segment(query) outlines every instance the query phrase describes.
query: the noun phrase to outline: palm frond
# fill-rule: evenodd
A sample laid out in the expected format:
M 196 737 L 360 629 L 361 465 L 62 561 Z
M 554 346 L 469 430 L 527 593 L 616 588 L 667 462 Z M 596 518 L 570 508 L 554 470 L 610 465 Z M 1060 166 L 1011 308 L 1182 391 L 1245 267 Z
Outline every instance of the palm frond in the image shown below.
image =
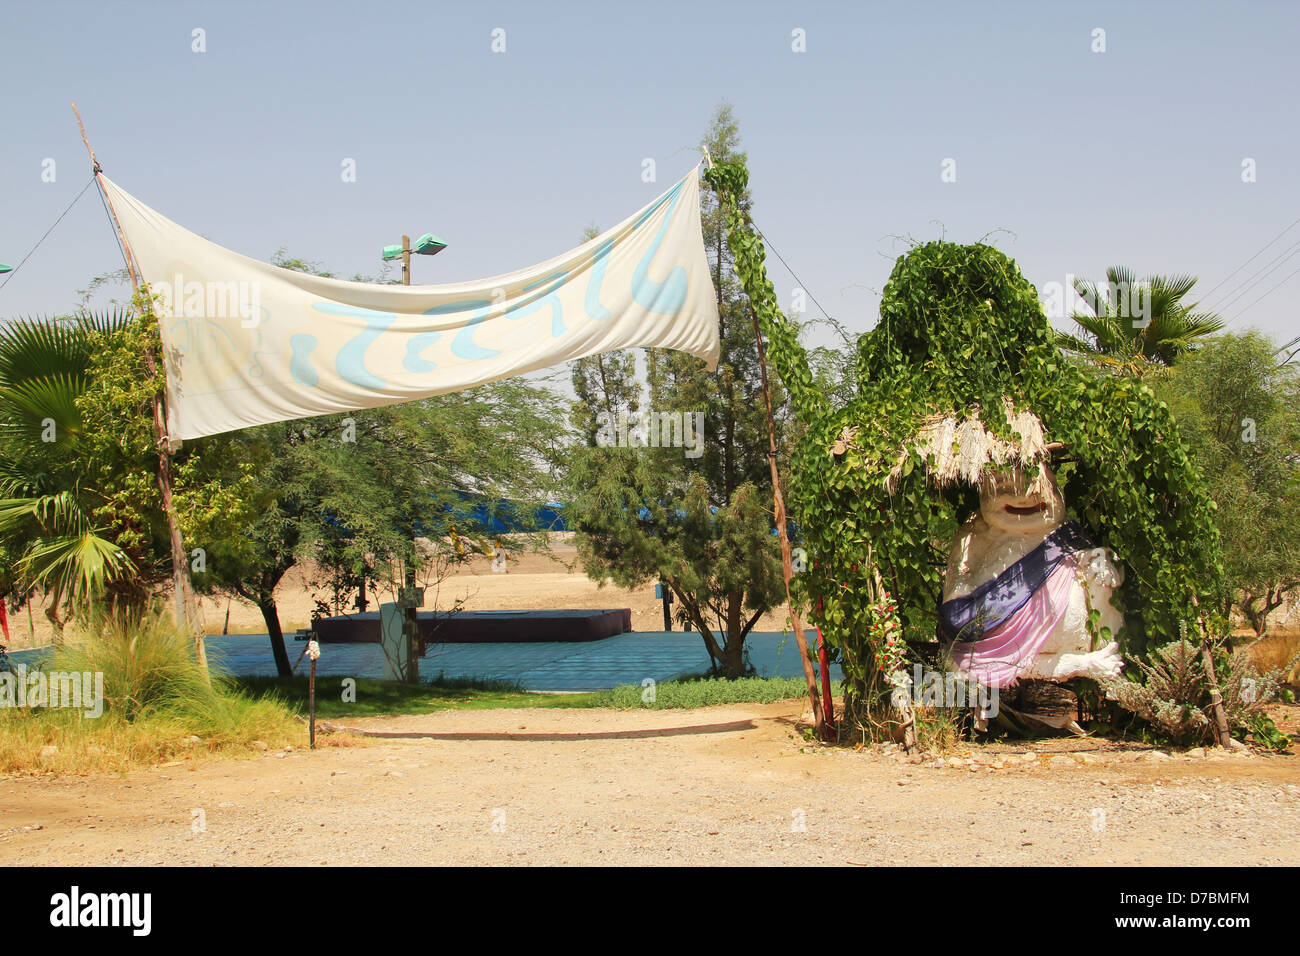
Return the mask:
M 110 582 L 135 571 L 134 561 L 113 542 L 90 531 L 77 535 L 63 535 L 39 538 L 32 542 L 20 561 L 21 570 L 28 576 L 34 585 L 43 589 L 57 602 L 66 597 L 77 598 L 98 593 Z

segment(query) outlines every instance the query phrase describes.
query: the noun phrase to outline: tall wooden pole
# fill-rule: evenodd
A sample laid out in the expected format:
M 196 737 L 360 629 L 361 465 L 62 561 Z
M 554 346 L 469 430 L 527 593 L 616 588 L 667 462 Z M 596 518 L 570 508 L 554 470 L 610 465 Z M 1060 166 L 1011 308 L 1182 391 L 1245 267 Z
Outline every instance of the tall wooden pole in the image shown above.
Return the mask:
M 205 677 L 208 673 L 206 652 L 182 534 L 175 515 L 173 502 L 172 447 L 167 433 L 164 400 L 162 392 L 155 392 L 152 401 L 155 437 L 158 450 L 158 483 L 163 511 L 167 521 L 170 538 L 176 622 L 192 636 L 196 658 Z M 144 281 L 112 204 L 102 184 L 102 170 L 88 141 L 79 112 L 74 102 L 72 106 L 82 138 L 91 160 L 94 175 L 120 240 L 134 292 L 138 294 Z M 146 368 L 151 378 L 157 374 L 157 358 L 152 347 L 146 347 L 144 354 Z
M 418 606 L 415 599 L 417 579 L 415 561 L 417 547 L 414 523 L 412 521 L 411 534 L 412 553 L 404 572 L 404 586 L 408 593 L 404 608 L 404 628 L 406 633 L 408 650 L 408 668 L 406 672 L 407 683 L 419 684 L 420 642 L 418 616 Z M 411 283 L 411 253 L 410 236 L 402 235 L 402 283 L 409 287 Z
M 750 312 L 754 330 L 769 434 L 769 464 L 773 489 L 774 515 L 782 555 L 783 579 L 786 597 L 804 674 L 815 725 L 821 738 L 826 741 L 833 737 L 834 731 L 831 720 L 824 711 L 819 696 L 816 678 L 810 658 L 806 634 L 791 592 L 793 573 L 792 551 L 788 535 L 785 506 L 779 478 L 773 409 L 768 382 L 765 348 L 757 314 L 751 300 Z M 709 168 L 713 168 L 714 163 L 707 146 L 700 146 L 704 159 Z M 719 189 L 719 202 L 725 204 L 729 198 L 726 193 Z M 821 665 L 826 667 L 823 655 Z M 739 217 L 739 206 L 735 209 Z
M 832 739 L 833 729 L 819 697 L 816 678 L 809 655 L 808 641 L 797 608 L 791 593 L 791 582 L 793 575 L 792 551 L 788 535 L 785 505 L 779 479 L 773 409 L 768 382 L 764 343 L 756 313 L 751 305 L 750 311 L 755 334 L 762 389 L 765 403 L 769 436 L 769 461 L 771 478 L 773 485 L 774 514 L 782 555 L 783 576 L 785 592 L 810 698 L 814 720 L 820 737 L 824 740 Z M 820 662 L 822 667 L 826 666 L 824 655 Z

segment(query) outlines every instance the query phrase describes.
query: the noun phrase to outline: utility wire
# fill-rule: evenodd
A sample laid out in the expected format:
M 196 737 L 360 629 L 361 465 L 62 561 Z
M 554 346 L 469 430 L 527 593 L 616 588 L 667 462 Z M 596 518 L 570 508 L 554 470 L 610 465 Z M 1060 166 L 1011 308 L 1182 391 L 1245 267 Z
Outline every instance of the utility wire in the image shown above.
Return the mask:
M 834 321 L 816 299 L 811 292 L 776 249 L 751 218 L 750 223 L 763 241 L 766 247 L 770 249 L 799 285 L 802 290 L 806 293 L 828 321 Z
M 1239 300 L 1262 280 L 1274 272 L 1300 251 L 1300 239 L 1273 259 L 1268 262 L 1249 278 L 1227 294 L 1228 298 L 1222 301 L 1215 307 L 1215 311 L 1225 311 L 1235 302 Z
M 1300 218 L 1298 218 L 1286 227 L 1263 247 L 1212 288 L 1205 293 L 1201 301 L 1205 302 L 1212 293 L 1225 284 L 1234 276 L 1248 265 L 1300 222 Z
M 1285 284 L 1292 278 L 1300 273 L 1300 267 L 1289 274 L 1274 286 L 1254 300 L 1248 305 L 1236 312 L 1238 317 L 1248 310 L 1264 298 L 1280 287 Z
M 36 244 L 0 284 L 2 290 L 37 250 L 45 240 L 66 216 L 95 181 L 96 177 L 92 176 L 85 186 Z

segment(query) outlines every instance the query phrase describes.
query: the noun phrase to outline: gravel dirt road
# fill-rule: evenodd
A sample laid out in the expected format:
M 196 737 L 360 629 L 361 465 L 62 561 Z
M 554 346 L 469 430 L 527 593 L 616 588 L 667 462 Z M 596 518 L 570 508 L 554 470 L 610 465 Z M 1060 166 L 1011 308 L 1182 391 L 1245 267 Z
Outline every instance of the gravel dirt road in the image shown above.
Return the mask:
M 1090 741 L 1059 740 L 1036 743 L 1030 760 L 1024 744 L 981 748 L 916 764 L 900 754 L 811 746 L 798 734 L 799 702 L 680 711 L 544 710 L 451 711 L 433 715 L 359 720 L 354 725 L 385 734 L 354 745 L 270 753 L 251 759 L 204 759 L 113 777 L 0 777 L 0 865 L 531 864 L 1022 864 L 1221 865 L 1300 864 L 1300 757 L 1159 755 Z

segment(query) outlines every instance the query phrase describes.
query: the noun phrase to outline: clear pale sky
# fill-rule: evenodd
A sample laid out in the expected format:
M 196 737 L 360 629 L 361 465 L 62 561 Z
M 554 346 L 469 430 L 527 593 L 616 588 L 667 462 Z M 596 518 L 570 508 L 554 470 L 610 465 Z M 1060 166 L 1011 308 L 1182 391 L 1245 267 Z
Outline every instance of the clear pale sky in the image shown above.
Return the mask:
M 1205 294 L 1300 216 L 1300 3 L 482 3 L 47 2 L 5 5 L 0 17 L 0 261 L 15 266 L 89 179 L 89 167 L 69 104 L 76 99 L 106 174 L 178 223 L 241 253 L 268 260 L 279 247 L 346 275 L 378 272 L 380 247 L 431 230 L 451 244 L 439 257 L 415 261 L 416 283 L 472 279 L 529 265 L 575 246 L 588 223 L 607 228 L 665 189 L 697 160 L 693 151 L 720 99 L 732 102 L 750 158 L 756 221 L 823 307 L 858 332 L 874 325 L 881 288 L 906 236 L 972 241 L 991 233 L 1038 287 L 1124 263 L 1141 273 L 1191 272 Z M 0 295 L 0 317 L 68 310 L 91 277 L 122 265 L 114 237 L 93 188 Z M 1254 326 L 1285 339 L 1299 333 L 1300 245 L 1233 303 L 1238 286 L 1300 239 L 1299 225 L 1205 299 L 1238 329 Z M 771 255 L 769 269 L 784 303 L 795 283 Z M 641 182 L 644 158 L 657 161 L 658 182 Z M 341 181 L 343 160 L 356 160 L 357 182 Z M 956 182 L 941 182 L 942 163 L 955 159 Z M 56 182 L 42 182 L 43 161 L 56 160 Z M 205 30 L 206 53 L 192 52 L 194 29 Z M 505 30 L 505 53 L 490 50 L 495 28 Z M 791 50 L 795 29 L 806 31 L 806 53 Z M 1105 53 L 1092 52 L 1096 28 L 1105 29 Z M 1254 159 L 1256 182 L 1241 181 L 1247 158 Z

